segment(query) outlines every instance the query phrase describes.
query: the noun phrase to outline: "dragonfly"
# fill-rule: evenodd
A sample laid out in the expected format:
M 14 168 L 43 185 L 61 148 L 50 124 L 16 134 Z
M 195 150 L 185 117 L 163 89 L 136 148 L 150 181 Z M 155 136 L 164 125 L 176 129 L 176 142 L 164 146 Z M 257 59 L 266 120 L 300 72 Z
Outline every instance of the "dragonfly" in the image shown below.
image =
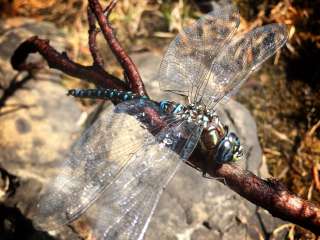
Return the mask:
M 35 207 L 35 221 L 43 229 L 49 230 L 74 221 L 87 210 L 94 209 L 94 233 L 97 239 L 143 239 L 145 233 L 162 192 L 183 162 L 187 161 L 197 146 L 203 151 L 207 152 L 208 159 L 218 164 L 229 164 L 243 158 L 243 148 L 237 135 L 229 130 L 220 120 L 215 110 L 217 105 L 234 95 L 252 72 L 287 42 L 287 30 L 283 24 L 270 24 L 255 29 L 245 34 L 236 35 L 239 24 L 239 13 L 236 7 L 230 5 L 222 6 L 203 16 L 192 25 L 183 29 L 170 44 L 163 58 L 157 76 L 161 89 L 172 93 L 187 96 L 188 104 L 177 103 L 169 99 L 157 102 L 145 96 L 140 96 L 129 91 L 121 91 L 114 89 L 70 89 L 68 94 L 76 97 L 115 100 L 119 103 L 111 108 L 107 108 L 74 144 L 67 159 L 62 162 L 58 175 L 49 185 L 42 195 Z

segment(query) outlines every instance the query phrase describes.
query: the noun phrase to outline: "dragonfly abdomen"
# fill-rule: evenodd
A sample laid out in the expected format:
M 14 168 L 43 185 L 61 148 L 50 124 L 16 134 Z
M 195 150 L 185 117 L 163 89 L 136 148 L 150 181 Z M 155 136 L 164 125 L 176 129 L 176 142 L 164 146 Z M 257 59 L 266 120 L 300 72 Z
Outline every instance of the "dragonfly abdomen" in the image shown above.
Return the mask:
M 70 89 L 72 90 L 68 90 L 67 95 L 70 95 L 75 97 L 86 98 L 98 99 L 109 100 L 117 100 L 124 101 L 131 100 L 137 98 L 142 98 L 138 95 L 130 91 L 123 91 L 115 89 Z M 145 96 L 142 97 L 143 98 L 145 98 Z

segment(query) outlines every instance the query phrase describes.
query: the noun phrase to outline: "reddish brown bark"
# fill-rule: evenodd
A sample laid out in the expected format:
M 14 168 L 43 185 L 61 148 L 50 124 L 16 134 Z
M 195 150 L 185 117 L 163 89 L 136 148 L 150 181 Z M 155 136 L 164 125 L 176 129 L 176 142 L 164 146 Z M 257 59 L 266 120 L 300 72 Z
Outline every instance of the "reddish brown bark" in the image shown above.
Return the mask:
M 233 190 L 251 202 L 266 209 L 275 217 L 297 224 L 310 230 L 320 236 L 320 208 L 314 204 L 295 195 L 289 192 L 283 184 L 274 179 L 263 180 L 252 173 L 230 164 L 225 164 L 213 168 L 209 172 L 212 177 L 223 178 L 228 186 Z
M 96 20 L 94 15 L 90 7 L 88 5 L 87 9 L 88 21 L 89 28 L 88 32 L 89 36 L 89 40 L 88 43 L 89 47 L 93 60 L 93 65 L 103 68 L 104 64 L 103 58 L 100 56 L 99 51 L 97 47 L 96 38 L 99 32 L 97 28 L 96 30 Z
M 11 59 L 11 64 L 13 68 L 20 71 L 25 70 L 30 70 L 33 68 L 39 66 L 32 63 L 28 64 L 26 60 L 29 54 L 35 53 L 37 52 L 41 54 L 48 63 L 49 67 L 57 69 L 71 76 L 87 81 L 92 82 L 102 87 L 106 87 L 120 89 L 124 90 L 127 89 L 126 84 L 114 76 L 109 74 L 102 69 L 94 66 L 84 66 L 74 62 L 70 60 L 66 53 L 60 53 L 50 46 L 49 41 L 41 39 L 35 36 L 28 39 L 21 44 L 15 51 Z

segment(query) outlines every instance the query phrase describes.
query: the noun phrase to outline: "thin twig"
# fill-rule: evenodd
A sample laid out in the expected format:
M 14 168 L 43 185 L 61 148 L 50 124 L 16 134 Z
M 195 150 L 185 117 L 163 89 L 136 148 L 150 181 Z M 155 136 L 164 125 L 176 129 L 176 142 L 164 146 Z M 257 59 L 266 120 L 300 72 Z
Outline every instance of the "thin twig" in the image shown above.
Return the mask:
M 117 2 L 117 0 L 112 0 L 107 6 L 104 10 L 104 12 L 103 10 L 104 14 L 106 17 L 108 19 L 111 13 L 113 8 L 116 6 Z
M 312 171 L 312 175 L 315 186 L 315 189 L 320 192 L 320 165 L 318 162 L 319 161 L 315 161 L 314 165 L 313 163 Z
M 89 0 L 89 4 L 96 17 L 99 24 L 101 30 L 110 48 L 120 64 L 124 70 L 127 77 L 129 81 L 130 87 L 133 92 L 138 94 L 141 96 L 148 96 L 139 73 L 135 65 L 117 39 L 113 30 L 109 22 L 108 16 L 109 16 L 113 8 L 115 7 L 116 1 L 112 1 L 107 7 L 104 12 L 101 5 L 98 0 Z
M 104 65 L 103 58 L 100 56 L 99 51 L 97 48 L 96 37 L 99 32 L 96 28 L 96 26 L 95 21 L 96 23 L 95 17 L 90 7 L 88 5 L 87 10 L 88 20 L 89 28 L 88 32 L 89 38 L 89 47 L 93 60 L 93 65 L 99 67 L 103 68 Z

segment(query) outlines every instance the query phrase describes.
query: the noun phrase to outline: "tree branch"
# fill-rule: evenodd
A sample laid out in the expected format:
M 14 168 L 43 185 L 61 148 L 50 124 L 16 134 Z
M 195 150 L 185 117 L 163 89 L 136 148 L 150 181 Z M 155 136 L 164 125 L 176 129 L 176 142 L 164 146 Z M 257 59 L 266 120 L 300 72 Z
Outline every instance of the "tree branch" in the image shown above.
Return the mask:
M 144 84 L 137 69 L 135 65 L 131 59 L 121 45 L 117 39 L 113 30 L 109 22 L 108 18 L 117 1 L 115 0 L 111 1 L 104 12 L 101 5 L 98 0 L 89 0 L 89 4 L 96 17 L 99 24 L 101 30 L 110 48 L 120 64 L 124 70 L 127 77 L 129 81 L 130 87 L 133 92 L 138 94 L 141 96 L 147 96 L 147 93 L 145 89 Z
M 97 48 L 96 39 L 97 35 L 99 32 L 96 28 L 96 24 L 95 16 L 92 11 L 90 7 L 88 5 L 87 10 L 88 20 L 89 28 L 88 32 L 89 36 L 89 47 L 93 60 L 93 65 L 103 68 L 104 64 L 102 57 L 101 57 Z
M 210 177 L 215 178 L 226 184 L 230 188 L 249 201 L 264 208 L 273 216 L 299 225 L 311 231 L 317 235 L 320 235 L 320 207 L 289 192 L 287 188 L 280 182 L 274 179 L 269 179 L 265 180 L 260 178 L 249 171 L 242 169 L 234 164 L 229 164 L 217 165 L 213 163 L 209 166 L 204 166 L 204 159 L 207 159 L 199 151 L 195 151 L 188 162 L 191 166 L 203 172 L 205 171 Z
M 19 71 L 26 70 L 30 70 L 38 66 L 33 63 L 29 64 L 26 63 L 26 60 L 29 54 L 35 53 L 37 52 L 41 54 L 48 63 L 49 67 L 57 69 L 71 76 L 90 82 L 92 82 L 99 86 L 109 88 L 114 88 L 124 90 L 128 89 L 127 88 L 124 82 L 114 76 L 109 74 L 102 69 L 94 66 L 84 66 L 74 62 L 71 60 L 69 58 L 65 52 L 61 54 L 51 47 L 48 40 L 44 40 L 35 36 L 28 39 L 21 44 L 15 51 L 11 59 L 11 64 L 14 69 Z

